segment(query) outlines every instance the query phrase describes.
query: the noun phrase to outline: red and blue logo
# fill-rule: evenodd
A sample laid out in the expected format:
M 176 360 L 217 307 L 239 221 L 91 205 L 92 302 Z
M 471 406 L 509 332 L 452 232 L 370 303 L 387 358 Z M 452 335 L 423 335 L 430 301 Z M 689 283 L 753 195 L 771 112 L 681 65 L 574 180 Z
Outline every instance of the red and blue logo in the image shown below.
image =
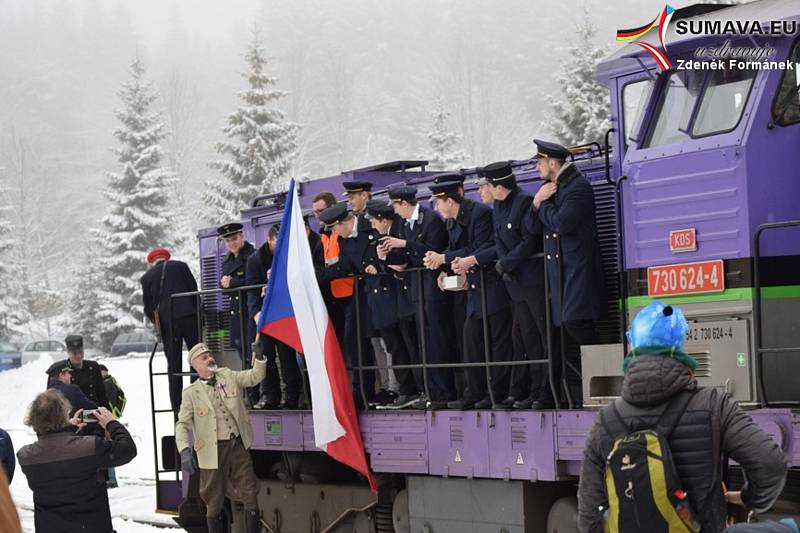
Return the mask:
M 619 30 L 617 31 L 616 40 L 621 41 L 635 41 L 636 44 L 646 50 L 654 59 L 662 71 L 670 69 L 672 65 L 666 55 L 666 44 L 665 39 L 669 23 L 675 10 L 671 6 L 666 5 L 662 12 L 649 23 L 636 28 Z M 638 39 L 646 34 L 655 27 L 659 27 L 659 39 L 663 51 L 649 43 L 645 42 L 636 41 Z

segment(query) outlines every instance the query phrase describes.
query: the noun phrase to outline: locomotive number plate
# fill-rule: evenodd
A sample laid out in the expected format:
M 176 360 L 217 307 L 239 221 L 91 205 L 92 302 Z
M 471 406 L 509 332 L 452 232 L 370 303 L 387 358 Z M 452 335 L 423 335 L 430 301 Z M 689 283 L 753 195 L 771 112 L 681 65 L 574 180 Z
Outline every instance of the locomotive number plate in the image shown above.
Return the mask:
M 653 297 L 720 292 L 725 290 L 723 260 L 708 261 L 660 266 L 648 267 L 648 296 Z

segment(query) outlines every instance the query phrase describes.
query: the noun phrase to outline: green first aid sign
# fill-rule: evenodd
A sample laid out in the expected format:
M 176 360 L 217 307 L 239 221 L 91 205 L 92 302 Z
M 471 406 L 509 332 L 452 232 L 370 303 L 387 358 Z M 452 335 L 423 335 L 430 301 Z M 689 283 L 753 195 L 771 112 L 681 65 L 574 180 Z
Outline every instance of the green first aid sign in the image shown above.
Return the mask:
M 740 367 L 745 367 L 746 365 L 746 355 L 747 354 L 739 352 L 741 353 L 737 353 L 736 358 L 737 366 Z

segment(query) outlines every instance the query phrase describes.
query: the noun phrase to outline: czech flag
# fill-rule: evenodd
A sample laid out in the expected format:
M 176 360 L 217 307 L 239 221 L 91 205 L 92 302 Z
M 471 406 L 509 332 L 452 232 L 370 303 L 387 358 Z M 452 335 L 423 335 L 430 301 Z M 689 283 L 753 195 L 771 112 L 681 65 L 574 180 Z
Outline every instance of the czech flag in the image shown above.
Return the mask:
M 317 282 L 307 235 L 294 183 L 292 179 L 274 253 L 270 276 L 258 326 L 260 332 L 271 336 L 304 354 L 311 387 L 313 421 L 316 445 L 335 459 L 353 468 L 368 478 L 372 491 L 377 491 L 377 486 L 366 460 L 349 378 L 332 322 L 329 317 Z

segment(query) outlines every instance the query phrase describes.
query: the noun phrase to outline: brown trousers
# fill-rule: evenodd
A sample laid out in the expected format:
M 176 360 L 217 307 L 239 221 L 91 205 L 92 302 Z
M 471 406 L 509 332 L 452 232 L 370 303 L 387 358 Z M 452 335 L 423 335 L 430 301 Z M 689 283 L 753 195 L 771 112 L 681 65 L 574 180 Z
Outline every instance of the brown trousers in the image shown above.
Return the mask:
M 240 436 L 234 439 L 218 441 L 218 469 L 200 469 L 199 493 L 207 508 L 206 517 L 215 518 L 221 514 L 226 496 L 233 501 L 242 502 L 246 510 L 258 510 L 258 487 L 250 453 L 244 448 Z

